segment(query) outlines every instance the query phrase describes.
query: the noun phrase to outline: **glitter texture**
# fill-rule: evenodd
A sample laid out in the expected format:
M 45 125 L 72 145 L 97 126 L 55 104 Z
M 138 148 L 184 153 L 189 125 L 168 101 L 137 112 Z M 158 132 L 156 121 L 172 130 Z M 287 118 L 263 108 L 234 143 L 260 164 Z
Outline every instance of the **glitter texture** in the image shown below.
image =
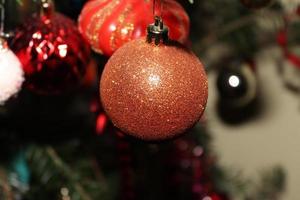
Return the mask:
M 206 105 L 208 94 L 208 87 L 207 78 L 203 66 L 195 55 L 188 50 L 177 44 L 167 45 L 161 44 L 157 46 L 148 43 L 143 39 L 138 39 L 128 43 L 115 52 L 106 65 L 101 78 L 100 87 L 100 97 L 105 110 L 115 125 L 129 135 L 146 140 L 161 140 L 171 138 L 183 133 L 194 125 L 199 120 L 203 113 Z
M 24 76 L 21 64 L 19 60 L 11 50 L 7 49 L 4 49 L 0 50 L 0 105 L 3 105 L 9 98 L 17 93 L 21 88 L 21 86 L 24 80 Z

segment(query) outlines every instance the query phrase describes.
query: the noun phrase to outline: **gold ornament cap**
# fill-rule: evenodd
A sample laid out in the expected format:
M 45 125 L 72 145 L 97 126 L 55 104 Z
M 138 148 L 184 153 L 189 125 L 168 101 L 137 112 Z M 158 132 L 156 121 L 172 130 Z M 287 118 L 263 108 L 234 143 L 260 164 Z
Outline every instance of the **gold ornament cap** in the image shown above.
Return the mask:
M 162 42 L 165 43 L 169 40 L 168 33 L 168 27 L 167 27 L 164 25 L 162 20 L 161 17 L 155 16 L 154 21 L 154 23 L 149 25 L 147 29 L 147 42 L 150 43 L 154 41 L 155 44 L 157 45 Z

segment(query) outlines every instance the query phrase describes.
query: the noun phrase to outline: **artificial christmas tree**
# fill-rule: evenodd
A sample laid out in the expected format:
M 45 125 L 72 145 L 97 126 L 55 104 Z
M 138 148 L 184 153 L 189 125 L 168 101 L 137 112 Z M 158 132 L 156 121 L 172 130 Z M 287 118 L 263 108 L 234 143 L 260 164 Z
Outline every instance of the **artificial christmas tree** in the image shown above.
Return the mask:
M 218 164 L 218 159 L 211 143 L 211 112 L 204 113 L 208 94 L 208 86 L 205 71 L 209 74 L 221 69 L 221 62 L 227 68 L 231 64 L 222 58 L 209 57 L 210 49 L 217 44 L 226 48 L 219 57 L 231 56 L 243 61 L 252 60 L 264 42 L 275 42 L 275 37 L 263 36 L 255 22 L 260 15 L 244 6 L 248 1 L 225 2 L 221 0 L 196 1 L 192 4 L 187 0 L 167 0 L 166 7 L 160 6 L 160 1 L 104 0 L 70 0 L 60 1 L 56 0 L 56 8 L 76 21 L 80 14 L 79 26 L 82 36 L 74 23 L 57 13 L 52 13 L 55 17 L 45 20 L 53 24 L 49 26 L 40 18 L 30 18 L 21 31 L 14 26 L 12 30 L 15 34 L 9 41 L 13 41 L 10 45 L 23 63 L 25 71 L 25 86 L 35 92 L 24 89 L 16 97 L 0 108 L 0 200 L 64 200 L 68 199 L 77 200 L 154 199 L 195 200 L 264 199 L 278 200 L 285 185 L 285 173 L 280 167 L 264 172 L 257 181 L 250 181 L 237 176 L 235 170 L 229 170 Z M 112 2 L 116 4 L 118 17 L 125 7 L 131 4 L 134 8 L 128 14 L 135 16 L 135 23 L 145 19 L 135 11 L 143 13 L 140 4 L 150 4 L 151 22 L 156 14 L 177 24 L 170 24 L 170 36 L 175 32 L 173 39 L 179 39 L 183 44 L 166 41 L 167 35 L 163 26 L 158 23 L 152 30 L 149 38 L 129 38 L 119 41 L 119 32 L 126 24 L 121 23 L 116 30 L 110 26 L 113 22 L 98 15 L 98 7 L 89 7 L 96 12 L 87 13 L 85 5 L 98 4 L 108 5 Z M 244 81 L 245 74 L 233 77 L 229 84 L 234 87 L 227 88 L 229 79 L 225 70 L 225 78 L 218 82 L 220 92 L 226 90 L 222 98 L 226 98 L 228 109 L 228 93 L 234 93 L 234 103 L 239 104 L 246 102 L 243 106 L 251 102 L 257 94 L 246 90 L 259 87 L 259 82 L 254 78 L 256 71 L 245 83 L 248 87 L 240 86 L 236 81 Z M 22 19 L 11 19 L 17 9 L 19 16 L 26 16 L 38 10 L 33 7 L 41 3 L 51 3 L 46 0 L 33 1 L 22 0 L 6 3 L 7 23 L 11 25 L 24 24 Z M 89 64 L 89 49 L 84 39 L 101 40 L 105 41 L 106 55 L 111 55 L 116 49 L 110 49 L 112 40 L 118 47 L 124 44 L 109 60 L 95 51 Z M 280 7 L 280 2 L 261 1 L 266 10 L 273 11 L 280 16 L 287 11 Z M 59 48 L 60 43 L 40 48 L 40 44 L 52 44 L 52 38 L 56 41 L 70 41 L 71 51 L 67 53 L 63 47 Z M 88 13 L 92 15 L 95 35 L 86 35 L 86 22 Z M 107 36 L 102 39 L 102 31 L 97 30 L 101 20 L 105 29 L 118 38 Z M 190 17 L 191 23 L 190 27 L 191 33 L 190 42 L 186 40 L 189 24 L 186 12 Z M 36 34 L 34 27 L 47 32 L 43 35 Z M 85 81 L 80 87 L 76 86 L 81 78 Z M 99 97 L 99 83 L 102 74 L 100 93 L 102 106 Z M 235 90 L 238 86 L 242 87 L 242 91 L 237 94 Z M 161 140 L 157 142 L 143 141 L 139 138 L 150 140 Z M 182 31 L 176 32 L 176 27 L 184 27 Z M 196 55 L 200 56 L 204 66 L 200 63 Z M 148 80 L 152 84 L 152 88 L 146 85 Z M 155 10 L 154 2 L 160 10 Z M 162 38 L 154 38 L 158 33 Z M 143 70 L 148 75 L 142 77 Z M 5 80 L 0 73 L 0 81 Z M 35 36 L 32 42 L 27 40 Z M 146 35 L 146 26 L 143 34 L 138 35 Z M 192 47 L 194 54 L 187 47 Z M 57 94 L 45 96 L 40 94 Z M 214 51 L 214 57 L 219 53 Z M 251 67 L 247 66 L 247 73 Z M 137 39 L 128 43 L 132 39 Z

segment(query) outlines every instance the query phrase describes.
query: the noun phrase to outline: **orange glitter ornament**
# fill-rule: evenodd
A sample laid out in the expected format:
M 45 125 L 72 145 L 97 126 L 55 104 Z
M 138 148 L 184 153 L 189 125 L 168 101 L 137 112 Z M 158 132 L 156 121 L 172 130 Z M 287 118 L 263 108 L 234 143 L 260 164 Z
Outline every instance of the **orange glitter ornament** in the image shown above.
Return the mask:
M 100 82 L 100 96 L 104 109 L 114 124 L 114 125 L 127 134 L 145 140 L 161 140 L 173 138 L 183 133 L 193 126 L 197 122 L 198 122 L 204 111 L 208 96 L 208 83 L 204 68 L 197 57 L 193 53 L 177 43 L 162 43 L 156 36 L 150 35 L 155 37 L 157 45 L 152 42 L 146 42 L 146 39 L 140 39 L 134 40 L 124 45 L 112 55 L 105 67 Z

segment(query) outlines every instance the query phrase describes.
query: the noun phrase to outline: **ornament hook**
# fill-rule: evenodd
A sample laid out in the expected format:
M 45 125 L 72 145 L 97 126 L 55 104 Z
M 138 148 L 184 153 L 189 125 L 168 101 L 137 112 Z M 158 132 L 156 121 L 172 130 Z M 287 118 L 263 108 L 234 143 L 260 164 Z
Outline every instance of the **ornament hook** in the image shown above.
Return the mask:
M 0 8 L 1 12 L 0 30 L 0 34 L 2 35 L 4 34 L 4 30 L 5 22 L 4 24 L 5 20 L 5 0 L 1 0 Z
M 6 12 L 5 7 L 6 1 L 4 0 L 0 0 L 0 13 L 1 11 L 0 18 L 0 38 L 2 38 L 1 40 L 6 40 L 6 39 L 11 37 L 15 34 L 12 32 L 5 32 L 5 24 Z M 2 46 L 2 41 L 1 42 L 1 48 Z
M 4 34 L 5 29 L 4 31 L 5 25 L 5 0 L 1 0 L 0 5 L 1 16 L 0 17 L 0 49 L 1 51 L 7 49 L 8 47 L 8 45 L 5 39 L 4 39 L 6 36 L 5 32 Z
M 40 0 L 40 15 L 41 17 L 45 17 L 47 19 L 50 17 L 53 12 L 54 8 L 54 4 L 52 0 Z
M 163 2 L 162 1 L 164 0 L 153 0 L 153 16 L 157 16 L 162 17 Z

